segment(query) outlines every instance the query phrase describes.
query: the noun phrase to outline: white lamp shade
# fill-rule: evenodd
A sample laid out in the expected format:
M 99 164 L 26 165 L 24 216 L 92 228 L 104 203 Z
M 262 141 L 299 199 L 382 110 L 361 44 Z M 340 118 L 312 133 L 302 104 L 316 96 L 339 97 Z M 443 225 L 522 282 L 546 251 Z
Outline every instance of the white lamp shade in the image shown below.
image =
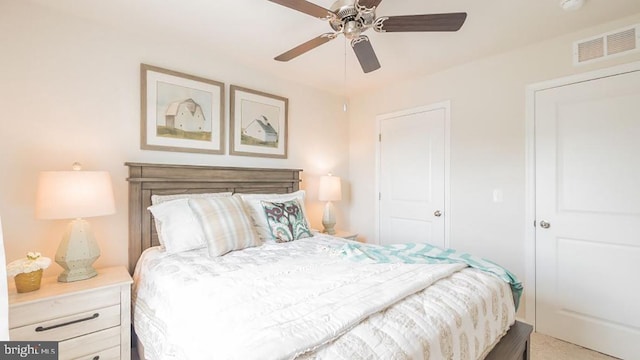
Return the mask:
M 342 196 L 341 187 L 341 181 L 340 177 L 328 175 L 329 176 L 322 176 L 320 179 L 318 199 L 321 201 L 337 201 L 341 200 Z
M 40 172 L 36 200 L 36 217 L 40 219 L 65 219 L 82 218 L 113 214 L 115 210 L 115 206 L 111 181 L 109 173 L 104 171 L 47 171 Z

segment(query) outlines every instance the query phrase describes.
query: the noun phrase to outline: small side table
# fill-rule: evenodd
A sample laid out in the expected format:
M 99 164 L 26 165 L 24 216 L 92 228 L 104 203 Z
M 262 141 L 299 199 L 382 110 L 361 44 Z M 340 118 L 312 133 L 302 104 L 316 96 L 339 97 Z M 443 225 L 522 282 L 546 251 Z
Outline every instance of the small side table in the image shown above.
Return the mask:
M 358 233 L 356 233 L 344 230 L 337 230 L 335 234 L 332 236 L 334 236 L 342 238 L 349 240 L 357 241 Z
M 32 292 L 17 293 L 14 286 L 9 286 L 9 323 L 11 339 L 19 341 L 59 341 L 59 359 L 74 359 L 78 358 L 95 359 L 119 359 L 130 360 L 130 323 L 131 278 L 125 267 L 97 268 L 98 276 L 88 279 L 69 283 L 57 282 L 57 276 L 44 278 L 40 289 Z

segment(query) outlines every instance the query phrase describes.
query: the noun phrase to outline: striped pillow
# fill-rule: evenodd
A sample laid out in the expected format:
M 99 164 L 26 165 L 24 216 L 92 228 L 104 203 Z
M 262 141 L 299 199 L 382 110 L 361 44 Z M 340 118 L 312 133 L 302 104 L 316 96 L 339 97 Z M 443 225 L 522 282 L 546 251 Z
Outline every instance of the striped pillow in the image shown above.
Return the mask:
M 189 199 L 189 204 L 200 221 L 208 247 L 209 257 L 215 257 L 220 256 L 234 250 L 238 250 L 259 245 L 260 241 L 254 230 L 251 220 L 245 212 L 242 201 L 235 197 L 222 197 L 218 198 L 201 198 Z
M 185 193 L 165 195 L 155 195 L 155 194 L 151 196 L 152 205 L 157 205 L 162 203 L 179 199 L 203 198 L 216 197 L 225 197 L 232 196 L 232 192 L 220 192 L 218 193 Z

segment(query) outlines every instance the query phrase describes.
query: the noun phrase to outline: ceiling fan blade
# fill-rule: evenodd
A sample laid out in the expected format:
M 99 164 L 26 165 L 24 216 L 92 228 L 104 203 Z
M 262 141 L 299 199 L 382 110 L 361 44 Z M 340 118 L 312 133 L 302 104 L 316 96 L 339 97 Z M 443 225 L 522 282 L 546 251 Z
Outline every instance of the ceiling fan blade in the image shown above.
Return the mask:
M 286 62 L 307 52 L 333 39 L 338 35 L 333 33 L 325 33 L 294 48 L 274 58 L 276 59 L 274 60 Z
M 358 3 L 360 5 L 366 8 L 370 9 L 374 7 L 376 7 L 380 4 L 382 0 L 359 0 Z
M 327 9 L 307 1 L 303 0 L 268 0 L 278 4 L 301 12 L 321 19 L 326 19 L 332 17 L 333 13 Z
M 438 31 L 456 31 L 460 29 L 466 20 L 467 13 L 451 13 L 435 14 L 413 15 L 382 17 L 375 20 L 374 30 L 381 32 L 415 32 Z
M 357 57 L 364 72 L 367 73 L 377 70 L 381 67 L 373 48 L 370 41 L 368 37 L 364 35 L 362 35 L 351 41 L 351 45 Z

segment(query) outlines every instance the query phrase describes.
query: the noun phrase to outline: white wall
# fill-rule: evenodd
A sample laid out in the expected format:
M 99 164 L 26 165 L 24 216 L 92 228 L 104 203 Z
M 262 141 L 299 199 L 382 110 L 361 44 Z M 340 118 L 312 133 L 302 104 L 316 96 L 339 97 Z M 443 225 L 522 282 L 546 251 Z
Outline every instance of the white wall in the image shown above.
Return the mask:
M 3 2 L 0 17 L 0 106 L 3 110 L 0 116 L 0 213 L 3 219 L 8 261 L 25 256 L 27 251 L 38 251 L 53 258 L 67 220 L 37 220 L 33 217 L 37 172 L 44 170 L 68 170 L 74 161 L 81 162 L 86 170 L 108 170 L 113 179 L 117 210 L 115 215 L 89 219 L 102 250 L 97 266 L 127 265 L 127 174 L 126 161 L 161 163 L 289 168 L 304 168 L 302 188 L 307 189 L 312 226 L 321 229 L 322 203 L 317 201 L 317 178 L 329 172 L 348 179 L 348 122 L 342 107 L 343 99 L 325 92 L 278 79 L 243 67 L 202 44 L 189 43 L 182 39 L 157 39 L 152 35 L 126 34 L 117 29 L 60 14 L 20 1 Z M 140 101 L 139 66 L 141 62 L 224 82 L 226 86 L 226 118 L 228 130 L 228 85 L 234 84 L 289 98 L 289 158 L 285 160 L 233 156 L 145 151 L 140 150 Z M 348 198 L 337 205 L 338 223 L 348 226 Z M 55 264 L 47 271 L 47 275 L 57 274 L 61 269 Z
M 640 13 L 634 16 L 496 56 L 482 59 L 430 76 L 396 84 L 384 89 L 362 94 L 350 100 L 350 170 L 352 190 L 351 229 L 371 242 L 375 237 L 375 229 L 370 225 L 375 223 L 375 161 L 377 134 L 376 115 L 389 113 L 451 99 L 451 208 L 447 213 L 451 220 L 451 246 L 501 263 L 525 280 L 526 245 L 524 239 L 525 225 L 525 90 L 527 85 L 580 72 L 584 72 L 640 59 L 639 53 L 611 60 L 573 67 L 571 45 L 575 41 L 640 22 Z M 493 189 L 501 189 L 504 194 L 504 203 L 492 203 Z

